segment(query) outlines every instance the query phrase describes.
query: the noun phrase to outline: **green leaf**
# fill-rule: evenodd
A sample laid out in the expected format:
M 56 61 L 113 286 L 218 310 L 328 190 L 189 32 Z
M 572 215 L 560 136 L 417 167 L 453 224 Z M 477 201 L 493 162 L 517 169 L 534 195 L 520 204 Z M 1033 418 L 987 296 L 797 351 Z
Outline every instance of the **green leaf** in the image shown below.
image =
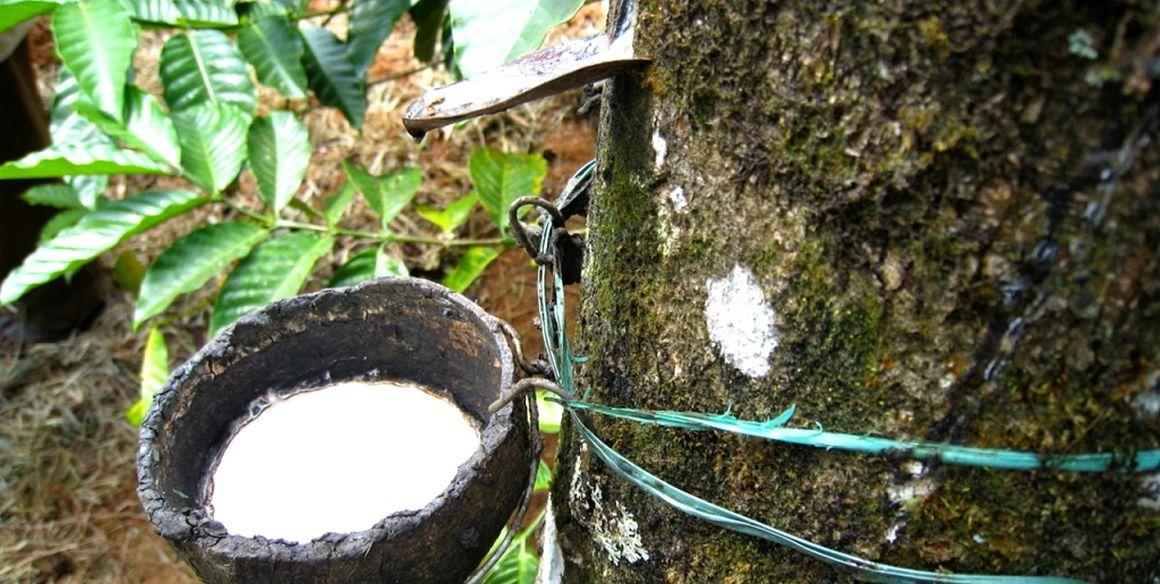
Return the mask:
M 534 491 L 546 490 L 550 488 L 552 480 L 552 474 L 551 470 L 541 458 L 538 463 L 535 480 Z
M 101 206 L 105 200 L 103 194 L 109 183 L 108 175 L 71 175 L 64 178 L 65 183 L 77 193 L 78 200 L 83 207 L 90 210 L 94 210 Z
M 5 31 L 29 19 L 53 10 L 62 3 L 57 1 L 23 0 L 0 0 L 0 32 Z
M 421 169 L 413 167 L 407 167 L 396 173 L 379 176 L 373 176 L 350 161 L 343 161 L 343 167 L 351 184 L 362 194 L 372 209 L 380 218 L 382 227 L 386 229 L 390 222 L 412 201 L 423 178 Z
M 388 254 L 385 243 L 378 248 L 375 259 L 374 273 L 374 277 L 397 276 L 409 276 L 409 271 L 402 260 Z
M 481 202 L 502 233 L 507 233 L 509 221 L 508 207 L 518 198 L 524 196 L 535 196 L 540 193 L 543 178 L 547 175 L 547 163 L 540 154 L 505 153 L 492 148 L 480 148 L 473 151 L 469 158 L 469 169 L 472 181 L 476 188 Z
M 167 346 L 164 336 L 158 327 L 152 327 L 149 332 L 143 357 L 140 373 L 140 397 L 125 413 L 126 420 L 138 427 L 142 422 L 152 401 L 153 397 L 164 385 L 169 375 Z
M 357 191 L 351 183 L 348 182 L 341 187 L 337 193 L 328 198 L 324 201 L 322 213 L 328 226 L 333 226 L 337 225 L 345 211 L 353 200 Z
M 176 112 L 209 102 L 235 105 L 249 117 L 256 109 L 256 91 L 251 81 L 248 67 L 239 51 L 222 32 L 214 30 L 197 30 L 175 36 L 165 43 L 160 59 L 159 74 L 164 87 L 163 95 L 171 110 Z
M 300 186 L 309 166 L 312 149 L 308 129 L 293 113 L 285 111 L 273 111 L 267 116 L 256 119 L 250 127 L 247 146 L 250 167 L 257 181 L 262 200 L 277 214 L 288 204 Z
M 146 268 L 131 250 L 123 250 L 116 258 L 113 272 L 114 280 L 121 288 L 134 294 L 138 292 L 142 281 L 146 272 Z
M 222 272 L 231 262 L 248 254 L 253 246 L 268 236 L 268 232 L 253 224 L 238 222 L 225 222 L 205 226 L 186 235 L 160 254 L 148 271 L 142 282 L 133 317 L 134 330 L 150 318 L 165 310 L 179 295 L 197 290 L 212 277 Z
M 145 22 L 165 24 L 191 28 L 224 27 L 238 25 L 237 15 L 230 2 L 219 0 L 127 0 L 137 20 Z
M 75 190 L 67 184 L 55 183 L 36 185 L 30 188 L 21 195 L 22 199 L 32 205 L 49 206 L 64 209 L 84 209 Z
M 464 77 L 469 78 L 536 49 L 541 45 L 549 29 L 570 19 L 585 0 L 496 0 L 489 2 L 474 0 L 451 0 L 450 6 L 452 34 L 455 46 L 454 68 Z
M 425 219 L 436 225 L 445 233 L 452 233 L 468 219 L 472 211 L 479 200 L 477 193 L 473 191 L 467 195 L 449 204 L 443 209 L 425 205 L 416 205 L 416 212 Z
M 130 84 L 126 89 L 123 117 L 117 119 L 109 116 L 84 99 L 77 100 L 73 105 L 76 111 L 106 134 L 120 141 L 124 146 L 142 151 L 155 160 L 177 168 L 180 164 L 180 151 L 173 122 L 153 96 Z
M 351 9 L 349 31 L 347 40 L 346 53 L 357 75 L 361 78 L 373 62 L 381 44 L 390 34 L 399 17 L 410 8 L 411 0 L 357 0 Z
M 390 276 L 408 276 L 409 272 L 402 260 L 391 256 L 387 253 L 386 243 L 376 248 L 365 249 L 353 256 L 342 266 L 335 271 L 328 284 L 331 288 L 351 286 L 372 278 Z
M 19 160 L 6 163 L 0 167 L 0 179 L 39 178 L 53 178 L 71 175 L 107 174 L 168 174 L 171 170 L 165 165 L 155 161 L 146 155 L 135 151 L 123 150 L 111 144 L 93 143 L 66 143 L 53 145 L 45 149 L 30 154 Z
M 536 398 L 538 413 L 538 423 L 540 431 L 547 434 L 559 433 L 564 409 L 562 405 L 545 399 L 546 393 L 542 391 L 536 391 Z
M 232 182 L 239 173 L 246 156 L 246 137 L 248 118 L 236 108 L 227 104 L 204 103 L 173 114 L 174 121 L 181 150 L 182 165 L 190 179 L 211 192 L 218 193 Z
M 17 299 L 29 290 L 77 268 L 129 237 L 202 204 L 206 201 L 195 193 L 184 191 L 161 191 L 142 194 L 111 202 L 98 210 L 85 215 L 77 224 L 64 230 L 46 244 L 40 246 L 24 260 L 23 264 L 11 272 L 0 286 L 0 304 L 7 304 Z
M 211 338 L 239 318 L 273 301 L 289 297 L 297 294 L 318 259 L 330 252 L 334 242 L 332 237 L 305 232 L 299 232 L 274 238 L 254 248 L 229 275 L 217 299 L 210 323 L 209 334 Z
M 300 33 L 305 42 L 305 52 L 303 58 L 309 85 L 323 104 L 338 108 L 355 128 L 361 127 L 367 106 L 364 81 L 348 60 L 343 43 L 328 30 L 304 23 L 299 24 Z
M 260 81 L 266 85 L 275 88 L 288 98 L 295 99 L 302 99 L 306 97 L 307 77 L 301 61 L 304 49 L 302 40 L 285 16 L 270 16 L 261 19 L 243 29 L 238 36 L 238 45 L 245 57 L 254 67 Z
M 335 271 L 328 283 L 328 287 L 334 288 L 352 286 L 361 282 L 375 277 L 376 260 L 379 252 L 379 248 L 369 248 L 361 251 L 352 257 Z
M 309 216 L 317 218 L 324 218 L 321 212 L 299 199 L 291 198 L 287 206 L 288 207 L 299 211 Z
M 466 251 L 460 259 L 453 270 L 443 279 L 443 285 L 456 291 L 462 293 L 479 277 L 487 266 L 499 256 L 500 252 L 495 249 L 487 247 L 473 247 Z
M 440 34 L 443 28 L 443 23 L 447 12 L 448 0 L 419 0 L 409 10 L 411 17 L 417 28 L 414 39 L 413 50 L 416 59 L 425 62 L 431 62 L 435 56 L 435 49 L 439 43 Z
M 483 579 L 482 584 L 533 584 L 539 567 L 539 558 L 535 555 L 534 547 L 528 540 L 530 535 L 538 525 L 538 520 L 517 534 L 504 554 Z
M 65 229 L 74 225 L 89 213 L 89 210 L 84 208 L 75 208 L 73 209 L 65 209 L 54 215 L 43 225 L 39 234 L 37 245 L 42 245 L 50 241 Z
M 57 53 L 82 90 L 100 110 L 119 120 L 122 114 L 127 75 L 138 40 L 138 29 L 131 19 L 131 14 L 116 0 L 80 0 L 74 3 L 64 4 L 53 14 L 52 25 Z

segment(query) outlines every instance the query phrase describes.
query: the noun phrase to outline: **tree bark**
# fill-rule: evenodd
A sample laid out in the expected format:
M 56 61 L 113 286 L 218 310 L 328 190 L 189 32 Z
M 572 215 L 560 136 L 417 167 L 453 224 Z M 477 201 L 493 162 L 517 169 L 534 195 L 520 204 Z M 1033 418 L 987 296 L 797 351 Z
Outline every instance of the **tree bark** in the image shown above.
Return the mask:
M 636 50 L 654 59 L 647 71 L 611 81 L 605 89 L 599 147 L 599 180 L 592 199 L 577 354 L 589 357 L 578 379 L 593 401 L 628 407 L 733 413 L 747 419 L 767 419 L 796 403 L 798 427 L 820 422 L 827 430 L 1049 453 L 1123 452 L 1160 447 L 1160 150 L 1157 146 L 1160 12 L 1149 2 L 943 2 L 645 0 L 638 9 Z M 975 573 L 1056 575 L 1103 581 L 1151 581 L 1160 576 L 1160 474 L 1003 471 L 929 464 L 644 426 L 592 417 L 594 430 L 630 460 L 696 495 L 821 544 L 869 559 L 914 568 Z M 698 522 L 616 478 L 566 428 L 554 496 L 567 582 L 831 582 L 850 578 L 797 552 Z

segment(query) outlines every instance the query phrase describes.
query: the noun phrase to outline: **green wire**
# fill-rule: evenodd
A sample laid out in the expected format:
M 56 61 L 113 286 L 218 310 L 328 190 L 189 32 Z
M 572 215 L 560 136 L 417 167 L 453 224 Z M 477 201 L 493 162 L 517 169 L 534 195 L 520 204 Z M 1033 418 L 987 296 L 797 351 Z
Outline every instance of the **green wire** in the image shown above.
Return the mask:
M 1132 456 L 1109 453 L 1042 455 L 1031 452 L 970 447 L 947 444 L 896 440 L 879 437 L 784 427 L 794 412 L 793 406 L 774 419 L 763 422 L 744 420 L 725 414 L 705 414 L 692 412 L 654 411 L 612 407 L 583 401 L 564 401 L 548 397 L 572 410 L 590 411 L 603 415 L 645 424 L 693 430 L 716 430 L 781 442 L 820 448 L 875 454 L 887 453 L 910 459 L 937 460 L 948 464 L 1014 470 L 1048 469 L 1075 472 L 1103 472 L 1109 470 L 1119 470 L 1127 472 L 1147 472 L 1160 467 L 1160 450 L 1141 451 Z

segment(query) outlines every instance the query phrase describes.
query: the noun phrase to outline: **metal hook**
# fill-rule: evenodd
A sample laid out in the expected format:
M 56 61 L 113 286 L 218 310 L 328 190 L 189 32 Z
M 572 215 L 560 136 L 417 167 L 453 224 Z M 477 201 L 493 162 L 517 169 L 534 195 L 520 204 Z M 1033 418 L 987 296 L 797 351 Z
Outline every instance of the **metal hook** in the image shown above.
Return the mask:
M 521 208 L 525 206 L 532 205 L 539 207 L 549 214 L 551 221 L 545 228 L 549 229 L 554 225 L 563 226 L 565 221 L 563 216 L 557 208 L 549 201 L 541 197 L 525 196 L 514 201 L 509 208 L 509 222 L 519 244 L 532 258 L 539 258 L 538 250 L 533 244 L 526 227 L 519 219 L 518 215 Z
M 489 413 L 495 413 L 501 409 L 514 399 L 527 392 L 534 389 L 539 389 L 551 392 L 555 394 L 566 401 L 572 401 L 574 398 L 570 393 L 556 384 L 548 380 L 540 378 L 525 378 L 512 386 L 505 392 L 494 402 L 489 407 Z
M 504 336 L 518 364 L 525 374 L 531 376 L 546 376 L 550 374 L 550 368 L 546 363 L 539 359 L 532 361 L 527 360 L 522 349 L 522 341 L 520 336 L 514 327 L 509 323 L 501 319 L 493 317 Z

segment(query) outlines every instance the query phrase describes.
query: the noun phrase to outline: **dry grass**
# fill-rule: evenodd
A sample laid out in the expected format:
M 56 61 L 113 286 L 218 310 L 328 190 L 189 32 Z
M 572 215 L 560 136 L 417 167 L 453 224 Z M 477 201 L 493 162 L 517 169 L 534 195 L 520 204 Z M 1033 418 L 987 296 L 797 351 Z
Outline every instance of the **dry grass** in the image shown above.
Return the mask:
M 143 334 L 130 329 L 133 296 L 105 281 L 107 307 L 92 329 L 58 344 L 36 346 L 19 355 L 0 359 L 0 582 L 195 582 L 191 573 L 149 528 L 137 502 L 134 457 L 137 446 L 136 430 L 122 419 L 124 409 L 135 400 Z M 410 165 L 420 166 L 426 176 L 417 201 L 437 205 L 466 194 L 469 184 L 466 162 L 471 150 L 484 144 L 510 151 L 543 151 L 551 163 L 545 193 L 557 193 L 569 174 L 592 155 L 595 138 L 594 119 L 575 116 L 581 97 L 573 92 L 470 123 L 457 130 L 434 133 L 423 145 L 416 145 L 401 128 L 401 107 L 424 89 L 450 80 L 441 70 L 427 69 L 370 87 L 370 106 L 362 132 L 353 131 L 337 111 L 312 104 L 285 104 L 272 92 L 262 91 L 262 107 L 290 107 L 305 114 L 315 148 L 303 194 L 314 204 L 343 184 L 340 162 L 351 157 L 378 173 Z M 534 271 L 517 249 L 503 255 L 469 293 L 495 314 L 514 322 L 532 351 L 536 350 Z M 189 357 L 205 340 L 206 302 L 213 290 L 205 290 L 179 300 L 170 313 L 182 316 L 165 325 L 172 367 Z M 122 246 L 146 264 L 171 242 L 203 221 L 231 218 L 220 208 L 207 208 L 164 225 Z M 411 56 L 412 25 L 404 20 L 381 50 L 370 74 L 372 82 L 421 68 Z M 394 250 L 416 272 L 435 273 L 455 262 L 455 254 L 430 246 L 400 245 Z M 159 94 L 155 68 L 164 36 L 146 32 L 136 61 L 138 83 Z M 603 28 L 603 8 L 592 3 L 557 37 L 595 34 Z M 32 33 L 45 96 L 49 95 L 58 64 L 44 46 L 45 26 Z M 181 186 L 178 179 L 137 177 L 113 180 L 110 197 L 147 188 Z M 362 242 L 345 238 L 307 286 L 315 290 Z M 436 231 L 415 215 L 405 212 L 394 228 L 434 237 Z M 353 229 L 371 228 L 376 221 L 360 200 L 344 222 Z M 467 225 L 465 237 L 494 237 L 494 229 L 481 211 Z M 237 195 L 239 202 L 255 202 L 254 185 L 247 177 Z M 340 35 L 345 32 L 345 18 L 337 17 L 329 25 Z M 108 267 L 116 253 L 110 253 L 100 261 Z
M 121 414 L 134 397 L 142 339 L 129 331 L 129 297 L 120 292 L 91 330 L 58 344 L 35 346 L 19 357 L 0 360 L 0 493 L 0 582 L 190 582 L 195 581 L 160 539 L 152 535 L 136 501 L 133 457 L 136 450 L 136 430 L 122 419 Z M 194 349 L 187 334 L 173 335 L 175 353 L 187 355 Z

